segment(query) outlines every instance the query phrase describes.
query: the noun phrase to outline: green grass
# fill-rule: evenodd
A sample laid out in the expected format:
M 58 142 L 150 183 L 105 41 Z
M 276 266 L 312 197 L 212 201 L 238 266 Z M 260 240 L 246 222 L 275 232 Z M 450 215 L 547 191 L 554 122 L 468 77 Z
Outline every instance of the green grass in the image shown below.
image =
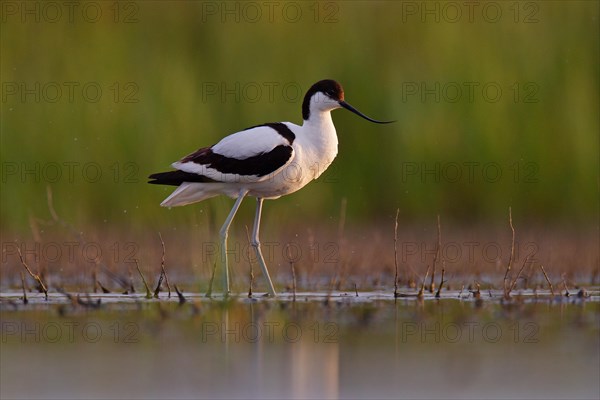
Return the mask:
M 138 2 L 135 23 L 113 23 L 110 3 L 100 3 L 104 15 L 98 23 L 88 23 L 76 16 L 75 22 L 22 22 L 19 16 L 5 15 L 2 30 L 0 63 L 3 86 L 1 133 L 2 184 L 0 217 L 4 232 L 27 231 L 29 215 L 47 217 L 45 190 L 56 162 L 63 176 L 51 184 L 60 216 L 80 227 L 148 225 L 157 227 L 168 220 L 178 223 L 191 219 L 199 211 L 158 209 L 158 204 L 170 191 L 145 184 L 146 175 L 167 169 L 170 163 L 201 146 L 213 144 L 227 134 L 261 122 L 284 120 L 300 123 L 301 96 L 281 92 L 284 85 L 304 91 L 315 81 L 330 76 L 344 84 L 348 101 L 372 117 L 399 121 L 387 127 L 372 125 L 344 111 L 335 111 L 334 118 L 340 139 L 340 154 L 329 173 L 302 191 L 269 206 L 270 218 L 287 222 L 310 217 L 321 220 L 338 216 L 341 198 L 348 198 L 348 215 L 356 220 L 392 216 L 400 206 L 402 220 L 432 218 L 438 213 L 456 220 L 504 220 L 509 205 L 519 221 L 598 222 L 598 75 L 598 2 L 536 2 L 538 10 L 522 9 L 517 23 L 509 3 L 499 3 L 504 14 L 498 23 L 488 23 L 476 12 L 474 21 L 452 23 L 403 14 L 403 2 L 345 2 L 320 4 L 318 22 L 314 23 L 314 3 L 299 3 L 304 15 L 298 23 L 288 23 L 276 12 L 274 21 L 240 22 L 203 13 L 204 2 Z M 465 82 L 478 82 L 471 102 L 466 93 L 454 103 L 442 96 L 440 101 L 407 94 L 406 89 L 422 82 L 450 90 L 454 84 L 466 90 Z M 40 102 L 5 93 L 11 84 L 33 86 L 37 81 L 42 89 Z M 95 103 L 84 100 L 80 89 L 91 81 L 102 88 L 102 97 Z M 486 101 L 479 89 L 487 84 L 500 85 L 503 94 L 497 102 Z M 205 92 L 216 84 L 231 88 L 240 85 L 240 99 Z M 220 199 L 196 207 L 204 212 L 221 213 L 229 204 Z M 12 175 L 11 168 L 31 168 L 37 161 L 40 170 L 24 177 Z M 49 102 L 51 85 L 54 81 L 65 91 L 56 103 Z M 483 166 L 491 166 L 503 172 L 498 181 L 490 181 L 496 174 L 483 175 Z M 441 174 L 458 166 L 462 178 L 454 181 Z M 68 98 L 64 82 L 77 82 L 72 103 Z M 420 176 L 419 171 L 440 166 L 440 174 Z M 276 82 L 273 99 L 268 98 L 267 82 Z M 533 11 L 537 22 L 523 24 L 522 19 Z M 103 173 L 97 182 L 87 182 L 97 168 Z M 72 183 L 66 163 L 75 163 Z M 474 165 L 474 180 L 468 180 L 468 165 Z M 333 12 L 333 23 L 321 22 Z M 257 97 L 251 89 L 260 87 L 263 93 Z M 414 176 L 408 168 L 420 168 Z

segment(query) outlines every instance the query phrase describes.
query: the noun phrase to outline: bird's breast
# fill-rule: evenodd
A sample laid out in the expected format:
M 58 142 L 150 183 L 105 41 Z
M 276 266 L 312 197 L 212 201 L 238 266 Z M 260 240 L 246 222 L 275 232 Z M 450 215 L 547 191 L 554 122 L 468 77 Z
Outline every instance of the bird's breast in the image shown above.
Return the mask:
M 338 149 L 338 142 L 336 133 L 333 124 L 318 131 L 310 131 L 304 135 L 299 135 L 295 144 L 294 148 L 296 156 L 294 160 L 300 168 L 308 181 L 316 179 L 329 167 L 337 155 Z
M 297 191 L 324 173 L 336 157 L 338 150 L 338 142 L 335 130 L 332 124 L 321 129 L 306 129 L 306 127 L 293 126 L 296 137 L 292 144 L 294 155 L 291 162 L 266 180 L 252 186 L 251 195 L 266 198 L 276 198 Z

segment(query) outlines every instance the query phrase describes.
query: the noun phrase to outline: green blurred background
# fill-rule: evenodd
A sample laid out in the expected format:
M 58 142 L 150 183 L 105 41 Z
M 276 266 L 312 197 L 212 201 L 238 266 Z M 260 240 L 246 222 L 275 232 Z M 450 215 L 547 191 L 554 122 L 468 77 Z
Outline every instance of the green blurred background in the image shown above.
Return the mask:
M 47 219 L 46 186 L 51 185 L 58 214 L 78 227 L 155 227 L 167 224 L 174 226 L 202 213 L 225 214 L 232 202 L 217 198 L 195 206 L 171 211 L 157 207 L 172 189 L 145 184 L 148 174 L 168 170 L 171 162 L 234 131 L 268 121 L 302 122 L 300 108 L 304 91 L 318 79 L 334 78 L 344 85 L 347 101 L 373 118 L 398 120 L 391 126 L 377 126 L 339 109 L 333 116 L 340 140 L 339 155 L 329 172 L 303 190 L 268 205 L 269 220 L 288 223 L 338 218 L 342 199 L 347 198 L 347 216 L 357 223 L 393 216 L 399 206 L 403 220 L 433 220 L 436 213 L 457 222 L 505 220 L 509 205 L 517 219 L 544 224 L 598 224 L 599 56 L 598 2 L 481 2 L 468 7 L 461 2 L 193 2 L 80 2 L 72 9 L 60 3 L 2 2 L 1 51 L 2 108 L 1 129 L 2 182 L 0 215 L 3 232 L 27 232 L 29 215 Z

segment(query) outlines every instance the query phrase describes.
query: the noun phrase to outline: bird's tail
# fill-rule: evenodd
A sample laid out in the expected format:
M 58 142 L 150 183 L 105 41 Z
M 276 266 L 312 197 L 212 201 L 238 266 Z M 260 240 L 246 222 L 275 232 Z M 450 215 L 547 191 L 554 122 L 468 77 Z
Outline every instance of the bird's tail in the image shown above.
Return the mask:
M 198 182 L 203 183 L 216 182 L 216 181 L 205 176 L 177 170 L 166 172 L 156 173 L 149 176 L 150 181 L 147 183 L 154 184 L 169 185 L 178 186 L 186 182 Z
M 170 207 L 181 206 L 201 201 L 218 195 L 219 193 L 215 191 L 216 187 L 214 185 L 215 181 L 207 177 L 201 175 L 175 170 L 175 171 L 156 173 L 149 176 L 150 181 L 147 183 L 177 186 L 179 187 L 167 198 L 160 205 L 164 207 Z
M 164 207 L 169 207 L 182 206 L 198 202 L 217 196 L 219 193 L 214 191 L 211 184 L 195 183 L 185 182 L 180 185 L 172 194 L 163 201 L 160 205 Z

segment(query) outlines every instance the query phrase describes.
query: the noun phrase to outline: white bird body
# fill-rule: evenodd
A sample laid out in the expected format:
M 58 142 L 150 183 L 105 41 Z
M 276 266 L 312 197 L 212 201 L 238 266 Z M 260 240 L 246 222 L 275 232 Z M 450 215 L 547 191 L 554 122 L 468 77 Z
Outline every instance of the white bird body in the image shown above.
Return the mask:
M 229 292 L 229 285 L 226 244 L 229 226 L 244 196 L 254 196 L 258 200 L 252 241 L 259 262 L 267 279 L 270 294 L 276 295 L 261 253 L 258 232 L 263 199 L 275 199 L 294 192 L 320 176 L 334 160 L 338 151 L 338 139 L 331 115 L 332 110 L 343 107 L 372 122 L 385 123 L 367 117 L 345 102 L 343 90 L 339 84 L 332 80 L 324 80 L 313 85 L 306 94 L 302 106 L 304 125 L 300 126 L 289 122 L 264 124 L 231 134 L 212 146 L 203 148 L 172 164 L 176 171 L 153 174 L 149 183 L 179 186 L 176 190 L 162 202 L 161 206 L 170 207 L 187 205 L 220 195 L 238 199 L 221 230 L 225 294 Z
M 306 122 L 301 126 L 288 122 L 283 122 L 295 136 L 295 140 L 289 145 L 283 137 L 270 127 L 262 126 L 234 133 L 226 137 L 212 147 L 214 152 L 228 157 L 244 159 L 271 151 L 277 146 L 288 145 L 292 148 L 292 155 L 284 165 L 266 175 L 242 175 L 220 172 L 208 166 L 190 161 L 184 162 L 178 161 L 172 164 L 173 168 L 182 171 L 206 176 L 219 182 L 185 182 L 166 199 L 160 205 L 167 207 L 182 206 L 207 199 L 221 194 L 234 198 L 238 197 L 240 190 L 244 188 L 248 190 L 248 196 L 273 199 L 295 192 L 322 174 L 334 160 L 338 151 L 338 138 L 329 112 L 323 114 L 318 124 Z

